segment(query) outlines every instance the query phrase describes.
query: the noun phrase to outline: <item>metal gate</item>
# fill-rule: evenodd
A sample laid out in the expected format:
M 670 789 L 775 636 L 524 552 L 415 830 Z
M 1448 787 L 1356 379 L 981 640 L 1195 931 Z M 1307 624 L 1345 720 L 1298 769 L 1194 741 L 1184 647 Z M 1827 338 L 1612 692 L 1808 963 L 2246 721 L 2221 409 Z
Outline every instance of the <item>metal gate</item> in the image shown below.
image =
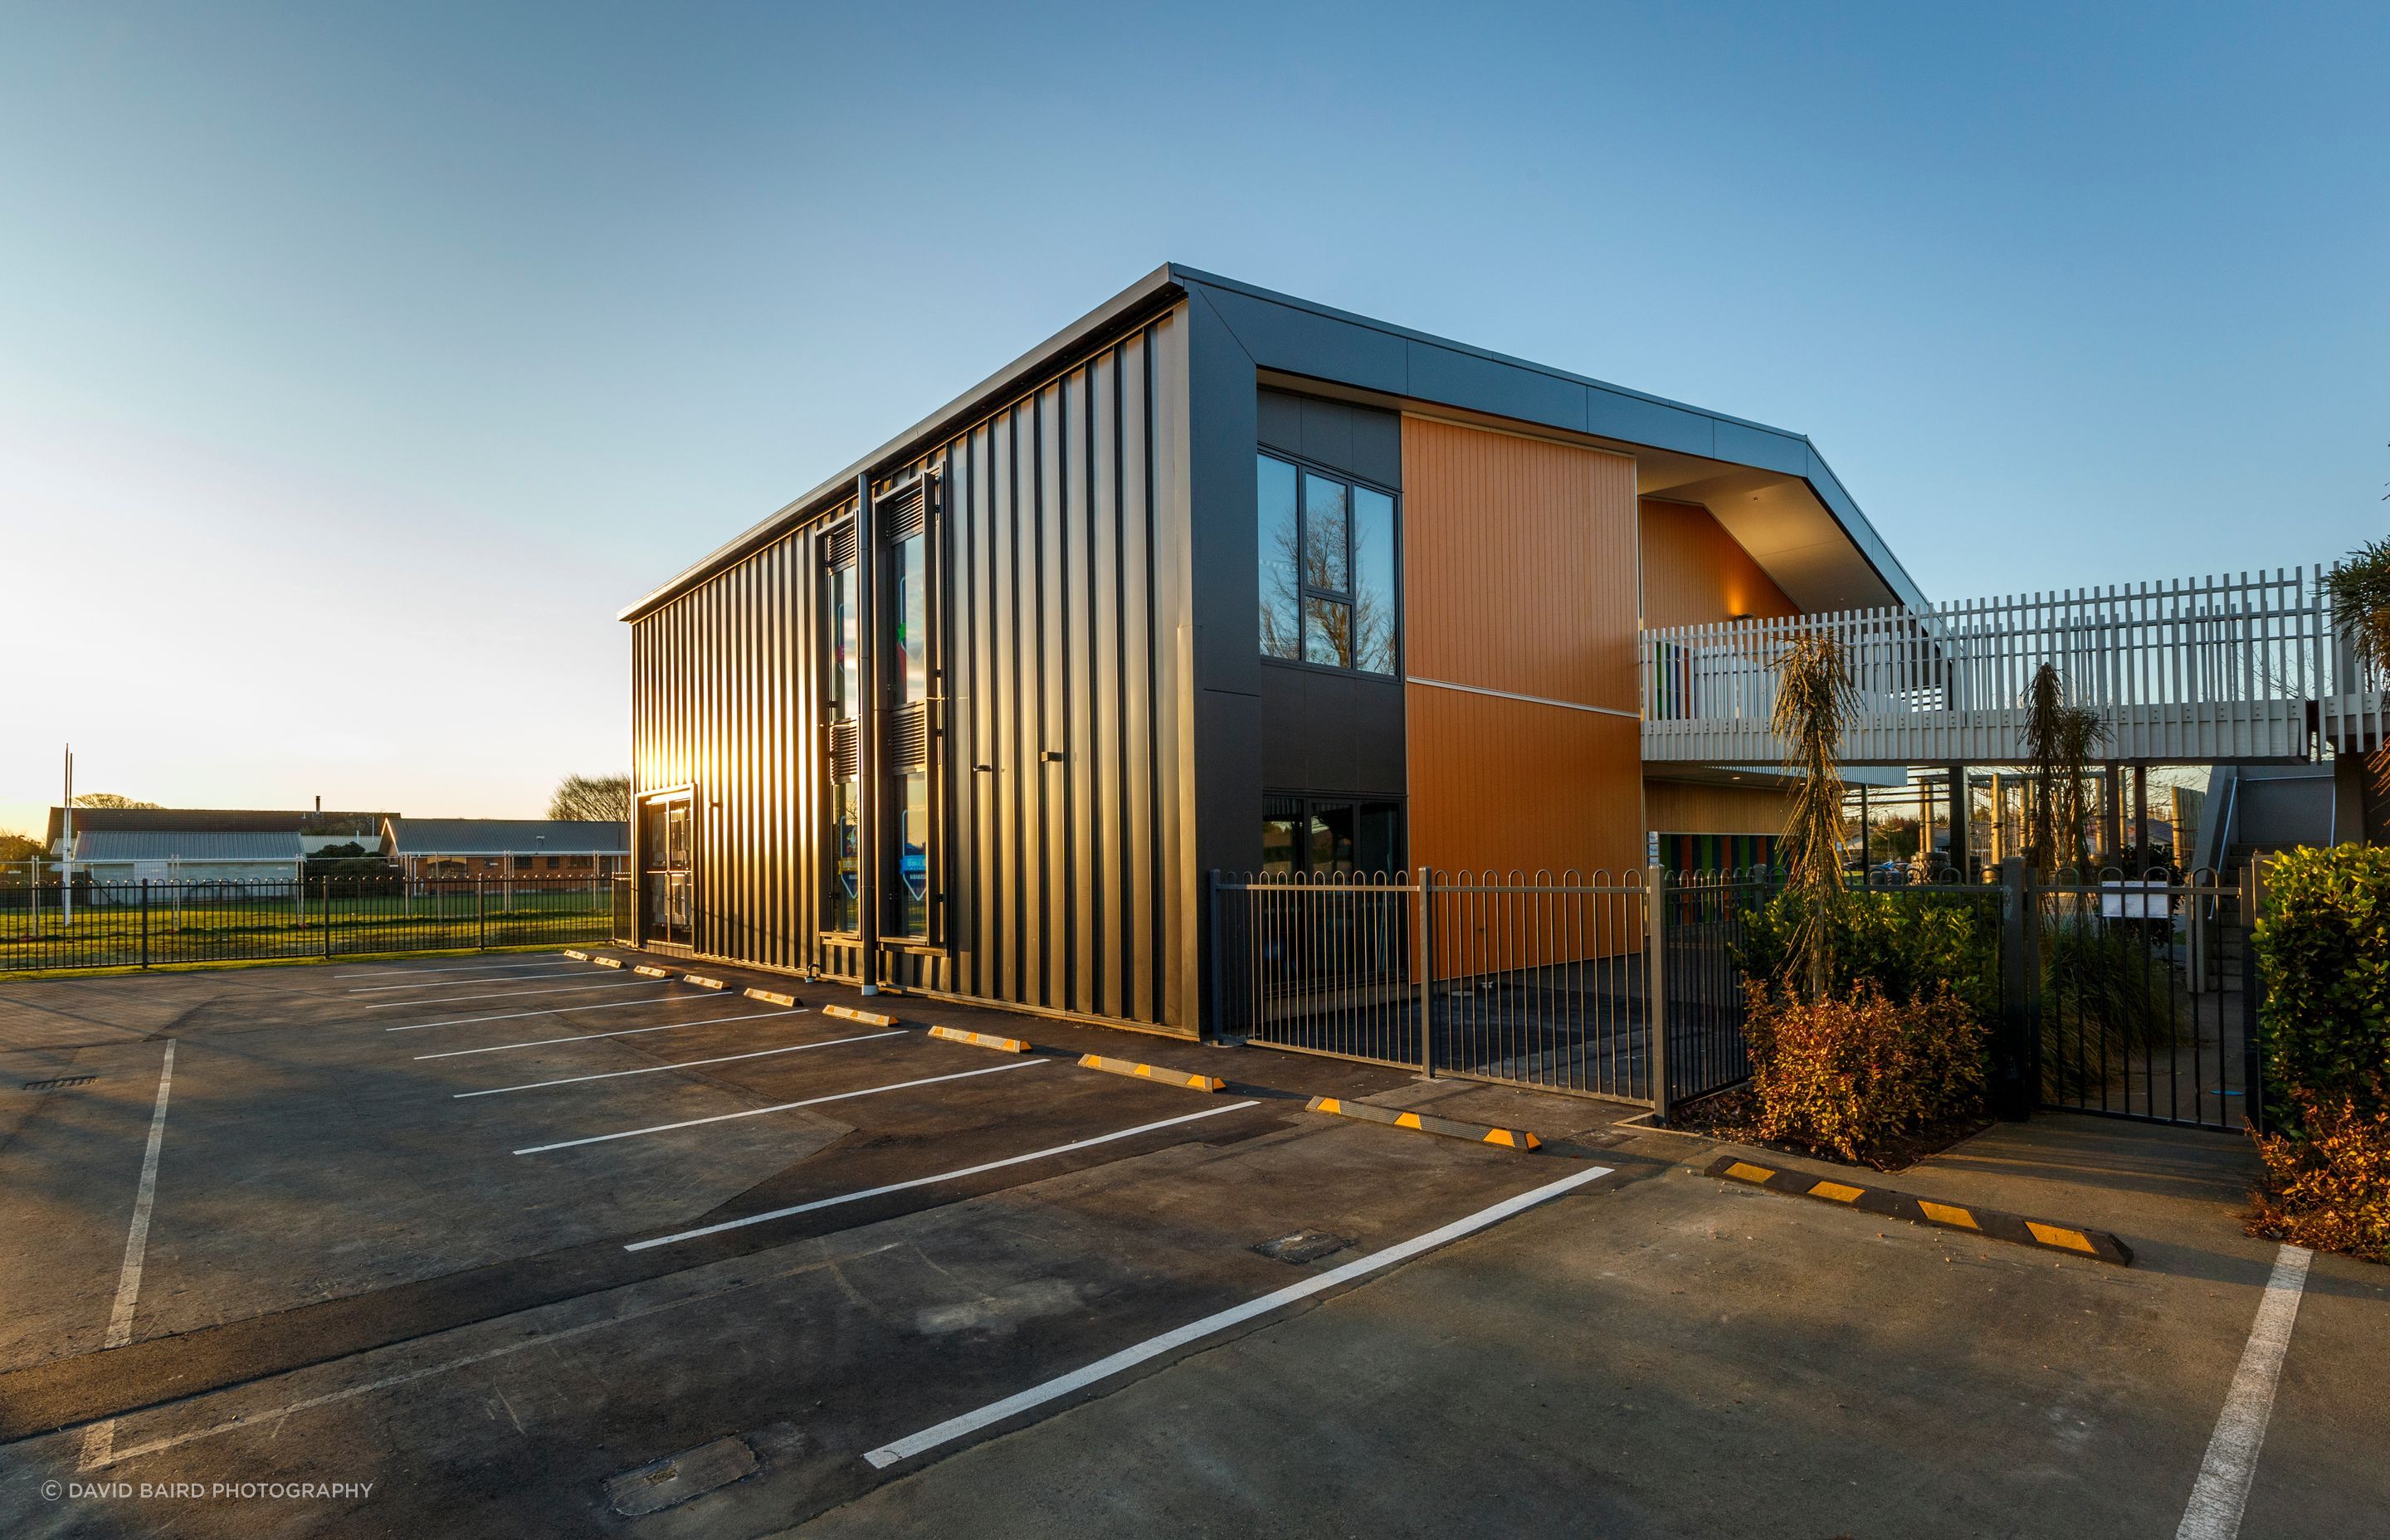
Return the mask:
M 2254 898 L 2245 887 L 2222 886 L 2203 870 L 2178 881 L 2164 874 L 2035 887 L 2028 937 L 2035 954 L 2024 972 L 2037 984 L 2035 1078 L 2044 1108 L 2221 1130 L 2261 1125 L 2257 981 L 2248 928 Z
M 1672 1104 L 1748 1077 L 1740 976 L 1734 958 L 1745 905 L 1765 899 L 1767 881 L 1742 874 L 1666 875 L 1655 869 L 1584 880 L 1576 877 L 1414 874 L 1317 878 L 1213 877 L 1210 904 L 1213 1032 L 1268 1046 L 1657 1106 L 1655 1077 Z M 1668 1030 L 1653 1043 L 1654 997 Z

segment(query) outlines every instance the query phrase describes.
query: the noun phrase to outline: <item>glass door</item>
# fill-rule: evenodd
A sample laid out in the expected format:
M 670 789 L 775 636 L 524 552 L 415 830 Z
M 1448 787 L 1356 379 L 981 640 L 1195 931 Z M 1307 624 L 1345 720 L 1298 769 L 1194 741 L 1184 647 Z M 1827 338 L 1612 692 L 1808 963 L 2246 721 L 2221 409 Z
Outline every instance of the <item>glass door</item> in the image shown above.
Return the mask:
M 686 789 L 649 796 L 641 804 L 642 941 L 679 946 L 693 945 L 693 887 L 694 805 L 691 791 Z

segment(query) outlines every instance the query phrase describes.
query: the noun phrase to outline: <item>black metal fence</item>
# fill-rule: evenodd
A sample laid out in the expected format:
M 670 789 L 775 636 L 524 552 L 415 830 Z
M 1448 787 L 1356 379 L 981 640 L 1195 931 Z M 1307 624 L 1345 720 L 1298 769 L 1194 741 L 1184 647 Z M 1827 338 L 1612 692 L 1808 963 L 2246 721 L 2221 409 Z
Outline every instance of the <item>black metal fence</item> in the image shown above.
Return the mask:
M 1682 1101 L 1747 1077 L 1742 993 L 1734 959 L 1747 909 L 1768 894 L 1765 874 L 1660 874 L 1662 901 L 1651 903 L 1653 874 L 1442 874 L 1424 872 L 1383 875 L 1213 878 L 1210 907 L 1212 1031 L 1266 1046 L 1653 1105 Z M 1651 979 L 1657 976 L 1667 1029 L 1653 1051 Z
M 1420 873 L 1322 878 L 1213 877 L 1210 903 L 1210 1030 L 1256 1044 L 1669 1108 L 1749 1078 L 1746 966 L 1755 956 L 1754 918 L 1783 891 L 1769 870 L 1677 873 L 1652 870 L 1594 879 Z M 1963 976 L 1947 980 L 1991 1018 L 1996 1106 L 2014 1116 L 2038 1106 L 2227 1130 L 2254 1122 L 2260 1084 L 2249 894 L 2203 873 L 2126 880 L 2116 872 L 2041 883 L 2014 863 L 1986 882 L 1946 871 L 1921 882 L 1853 877 L 1867 905 L 1963 909 Z
M 2041 1106 L 2056 1109 L 2224 1130 L 2261 1124 L 2262 1077 L 2256 1025 L 2259 994 L 2249 931 L 2255 895 L 2247 886 L 2222 884 L 2205 870 L 2182 876 L 2156 870 L 2133 880 L 2115 873 L 2034 887 L 2028 973 L 2037 980 L 2033 1075 Z
M 611 884 L 604 878 L 429 879 L 366 877 L 225 881 L 158 880 L 33 884 L 0 888 L 0 973 L 291 959 L 379 953 L 465 950 L 603 942 L 610 929 Z

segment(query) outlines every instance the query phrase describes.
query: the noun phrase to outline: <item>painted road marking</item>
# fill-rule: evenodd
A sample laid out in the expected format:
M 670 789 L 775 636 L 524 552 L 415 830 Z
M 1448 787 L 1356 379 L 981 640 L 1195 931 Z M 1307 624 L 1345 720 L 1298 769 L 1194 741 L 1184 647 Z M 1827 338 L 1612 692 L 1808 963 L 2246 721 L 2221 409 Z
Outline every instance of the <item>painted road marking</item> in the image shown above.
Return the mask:
M 567 985 L 525 991 L 512 991 L 444 997 L 427 1002 L 381 1002 L 365 1006 L 364 1009 L 409 1008 L 427 1004 L 446 1004 L 485 999 L 520 997 L 564 993 L 586 992 L 637 987 L 654 987 L 674 982 L 670 980 L 626 979 L 583 985 Z
M 472 1055 L 661 1032 L 689 1029 L 800 1013 L 803 1007 L 790 1010 L 778 1010 L 676 1022 L 639 1028 L 535 1040 L 413 1056 L 418 1061 Z
M 1060 1397 L 1295 1302 L 1399 1263 L 1498 1223 L 1523 1211 L 1610 1174 L 1611 1168 L 1592 1166 L 1491 1206 L 1414 1238 L 1169 1331 L 1022 1392 L 866 1453 L 865 1458 L 875 1468 L 883 1468 L 955 1440 L 979 1429 Z
M 519 979 L 546 979 L 559 970 L 569 969 L 571 965 L 559 964 L 540 965 L 535 970 L 495 974 L 472 981 L 457 981 L 448 980 L 394 985 L 352 987 L 345 993 L 388 993 L 472 984 L 488 982 L 512 982 Z
M 559 1085 L 659 1072 L 673 1070 L 784 1054 L 811 1049 L 879 1039 L 904 1034 L 901 1029 L 772 1048 L 623 1071 L 548 1080 L 535 1083 L 454 1094 L 453 1100 Z
M 469 965 L 456 965 L 435 968 L 417 968 L 399 965 L 387 965 L 368 971 L 334 974 L 335 979 L 405 976 L 416 974 L 492 970 L 532 966 L 542 954 L 531 953 L 506 961 Z
M 624 1245 L 625 1251 L 639 1251 L 945 1181 L 954 1180 L 1049 1157 L 1058 1156 L 1188 1123 L 1260 1105 L 1258 1101 L 1248 1099 L 1227 1104 L 1061 1145 L 959 1169 L 815 1200 Z M 1018 1068 L 1049 1061 L 1040 1059 L 1022 1060 L 996 1069 Z
M 2217 1420 L 2177 1535 L 2177 1540 L 2233 1540 L 2237 1536 L 2275 1398 L 2280 1375 L 2295 1322 L 2312 1254 L 2309 1250 L 2287 1244 L 2281 1246 L 2257 1310 L 2244 1351 Z
M 539 1016 L 591 1012 L 610 1008 L 669 1007 L 684 1003 L 701 1003 L 701 999 L 686 1001 L 661 997 L 646 997 L 619 1002 L 524 1010 L 388 1027 L 385 1032 L 402 1032 L 454 1025 L 523 1019 Z
M 104 1352 L 130 1342 L 146 1259 L 146 1246 L 151 1219 L 163 1132 L 170 1097 L 176 1040 L 167 1039 L 124 1255 L 121 1266 L 119 1286 L 102 1346 Z M 112 1448 L 114 1423 L 112 1419 L 96 1424 L 86 1431 L 81 1458 L 83 1469 L 106 1461 Z
M 515 1155 L 527 1155 L 730 1121 L 1026 1068 L 1037 1067 L 1048 1061 L 1042 1059 L 1025 1059 L 1020 1061 L 824 1096 L 753 1109 L 515 1149 Z

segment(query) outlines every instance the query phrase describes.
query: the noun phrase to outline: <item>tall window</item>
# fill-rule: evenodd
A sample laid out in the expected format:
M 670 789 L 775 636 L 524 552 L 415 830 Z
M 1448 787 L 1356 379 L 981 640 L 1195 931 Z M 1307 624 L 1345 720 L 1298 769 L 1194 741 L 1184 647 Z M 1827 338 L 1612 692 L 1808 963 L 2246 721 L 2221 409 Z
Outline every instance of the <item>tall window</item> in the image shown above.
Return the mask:
M 1395 674 L 1398 610 L 1396 520 L 1394 497 L 1382 491 L 1264 454 L 1257 456 L 1260 648 L 1262 656 L 1381 674 Z
M 921 939 L 929 936 L 929 796 L 927 706 L 930 679 L 928 589 L 924 535 L 918 532 L 893 541 L 886 548 L 889 655 L 898 663 L 891 683 L 894 698 L 891 741 L 909 746 L 901 755 L 893 748 L 886 781 L 891 800 L 880 804 L 893 812 L 893 841 L 888 844 L 882 921 L 891 935 Z
M 830 664 L 827 688 L 829 696 L 831 772 L 829 840 L 832 867 L 824 908 L 829 930 L 850 932 L 859 928 L 858 801 L 854 730 L 861 691 L 861 661 L 855 567 L 850 563 L 834 567 L 830 571 L 828 650 Z
M 900 704 L 925 700 L 928 694 L 927 600 L 923 536 L 917 533 L 894 543 L 889 549 L 889 593 L 892 638 L 897 657 L 901 660 L 901 673 L 895 682 Z

